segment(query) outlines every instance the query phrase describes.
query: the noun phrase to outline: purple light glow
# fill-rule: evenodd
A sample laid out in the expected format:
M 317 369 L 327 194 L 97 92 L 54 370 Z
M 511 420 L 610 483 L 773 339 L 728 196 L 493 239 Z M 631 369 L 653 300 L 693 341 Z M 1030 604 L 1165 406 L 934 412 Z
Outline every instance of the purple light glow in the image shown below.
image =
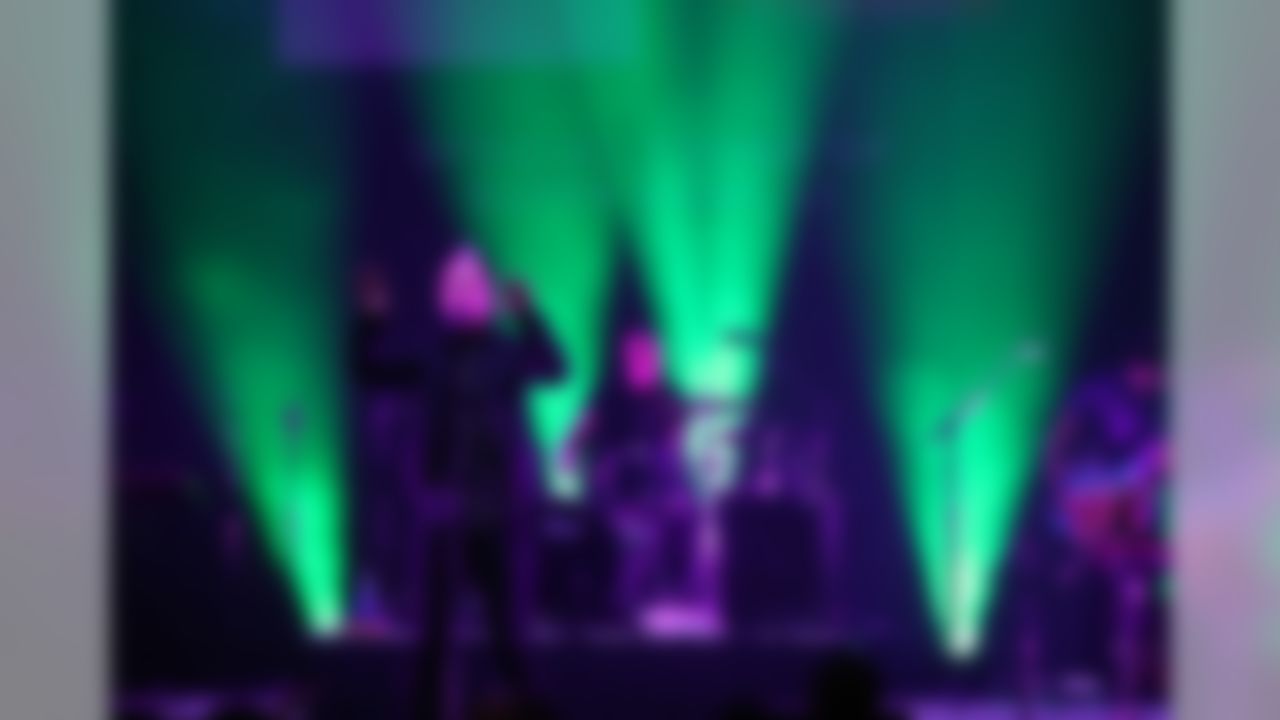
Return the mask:
M 277 42 L 280 54 L 291 64 L 326 67 L 401 67 L 431 65 L 488 64 L 516 66 L 531 64 L 597 62 L 625 57 L 638 48 L 641 3 L 617 0 L 563 4 L 546 0 L 279 0 Z
M 438 287 L 438 308 L 442 317 L 449 323 L 466 327 L 481 327 L 490 323 L 496 314 L 498 301 L 491 272 L 480 253 L 471 247 L 462 247 L 454 252 L 446 261 L 440 273 Z
M 622 342 L 621 357 L 624 373 L 624 379 L 630 390 L 641 392 L 654 389 L 663 381 L 665 369 L 660 343 L 651 331 L 640 329 L 633 329 L 627 333 Z

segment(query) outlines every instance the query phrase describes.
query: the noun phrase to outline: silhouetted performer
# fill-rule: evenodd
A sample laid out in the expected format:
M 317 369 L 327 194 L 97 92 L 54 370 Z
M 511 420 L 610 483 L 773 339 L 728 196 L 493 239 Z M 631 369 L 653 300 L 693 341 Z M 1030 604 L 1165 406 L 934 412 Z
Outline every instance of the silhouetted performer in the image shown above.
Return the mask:
M 1044 593 L 1046 623 L 1053 628 L 1054 658 L 1068 672 L 1095 675 L 1123 701 L 1133 700 L 1137 693 L 1157 691 L 1164 680 L 1158 649 L 1163 642 L 1160 583 L 1167 565 L 1167 483 L 1169 452 L 1164 425 L 1164 382 L 1160 368 L 1149 361 L 1131 360 L 1116 370 L 1085 382 L 1064 407 L 1048 443 L 1045 472 L 1055 513 L 1056 546 L 1047 557 L 1057 577 Z
M 618 365 L 620 377 L 599 395 L 578 428 L 568 450 L 571 462 L 583 466 L 589 478 L 589 500 L 607 521 L 618 544 L 618 576 L 614 578 L 617 609 L 633 616 L 650 601 L 688 593 L 692 563 L 695 503 L 683 462 L 682 437 L 690 410 L 666 379 L 659 340 L 647 329 L 630 329 L 624 336 L 619 348 Z
M 407 460 L 413 444 L 409 412 L 419 400 L 415 391 L 421 368 L 395 362 L 389 329 L 393 302 L 391 290 L 385 278 L 372 267 L 363 267 L 357 279 L 357 303 L 351 329 L 354 352 L 352 405 L 354 418 L 353 437 L 355 468 L 353 528 L 355 566 L 352 575 L 353 614 L 347 631 L 365 635 L 391 631 L 393 610 L 403 613 L 405 556 L 403 549 L 407 522 Z
M 463 247 L 447 257 L 439 278 L 435 327 L 421 363 L 400 365 L 368 356 L 367 374 L 401 386 L 410 382 L 422 391 L 425 410 L 425 509 L 429 517 L 425 563 L 426 606 L 422 612 L 423 647 L 418 670 L 421 711 L 428 717 L 442 717 L 449 690 L 456 606 L 463 583 L 469 579 L 481 595 L 499 671 L 516 692 L 526 691 L 527 679 L 519 636 L 519 550 L 529 545 L 524 536 L 536 498 L 536 462 L 524 422 L 524 392 L 536 381 L 557 379 L 563 372 L 560 357 L 521 289 L 510 289 L 503 304 L 484 260 L 475 250 Z

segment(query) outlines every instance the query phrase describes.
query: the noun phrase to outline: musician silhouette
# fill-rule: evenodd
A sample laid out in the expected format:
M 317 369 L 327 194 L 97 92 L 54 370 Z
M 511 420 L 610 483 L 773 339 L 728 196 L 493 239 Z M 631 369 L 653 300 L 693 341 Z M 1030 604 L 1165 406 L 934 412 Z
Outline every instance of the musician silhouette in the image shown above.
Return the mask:
M 1045 470 L 1058 545 L 1055 563 L 1058 577 L 1048 604 L 1056 606 L 1054 625 L 1069 629 L 1055 635 L 1061 641 L 1060 659 L 1077 671 L 1091 670 L 1110 677 L 1107 683 L 1118 699 L 1128 700 L 1163 683 L 1158 648 L 1163 641 L 1161 606 L 1156 589 L 1167 563 L 1164 519 L 1168 450 L 1164 427 L 1163 384 L 1160 369 L 1148 361 L 1132 360 L 1081 385 L 1061 412 L 1049 439 Z
M 533 383 L 556 380 L 564 373 L 560 356 L 523 289 L 513 285 L 502 295 L 484 258 L 473 248 L 464 245 L 446 257 L 436 284 L 434 323 L 420 357 L 397 361 L 374 355 L 370 336 L 364 339 L 362 376 L 420 392 L 425 411 L 424 474 L 421 485 L 422 508 L 428 524 L 424 561 L 425 606 L 420 610 L 422 643 L 417 672 L 420 710 L 425 717 L 446 717 L 458 703 L 452 654 L 459 594 L 468 580 L 481 595 L 498 669 L 512 692 L 523 695 L 528 685 L 521 635 L 519 591 L 524 570 L 520 551 L 527 543 L 537 500 L 536 462 L 524 420 L 524 396 Z
M 635 620 L 650 602 L 661 599 L 677 599 L 687 592 L 693 552 L 694 500 L 683 464 L 682 440 L 688 409 L 667 379 L 661 345 L 657 337 L 645 327 L 627 329 L 617 348 L 617 377 L 603 388 L 578 426 L 568 449 L 571 462 L 585 468 L 589 480 L 588 501 L 605 519 L 616 542 L 618 563 L 613 581 L 616 610 L 624 620 Z

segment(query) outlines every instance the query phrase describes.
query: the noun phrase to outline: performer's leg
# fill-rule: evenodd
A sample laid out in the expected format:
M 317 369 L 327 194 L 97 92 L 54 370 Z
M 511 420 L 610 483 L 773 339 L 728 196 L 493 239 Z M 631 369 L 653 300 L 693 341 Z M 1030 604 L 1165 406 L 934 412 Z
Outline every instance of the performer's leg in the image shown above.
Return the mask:
M 444 720 L 451 695 L 454 606 L 457 598 L 460 572 L 459 542 L 455 534 L 447 531 L 436 531 L 428 534 L 425 565 L 426 587 L 420 598 L 422 605 L 419 629 L 419 658 L 416 673 L 417 708 L 416 715 L 422 720 Z
M 648 602 L 652 578 L 652 552 L 649 529 L 644 521 L 633 512 L 615 514 L 615 528 L 619 552 L 619 580 L 617 589 L 618 603 L 626 623 L 633 627 L 639 624 L 641 612 Z
M 621 617 L 621 607 L 618 596 L 621 573 L 620 568 L 621 558 L 616 534 L 607 516 L 602 513 L 595 513 L 590 517 L 585 542 L 590 561 L 578 576 L 577 591 L 591 598 L 588 615 L 590 623 L 617 624 Z
M 527 666 L 525 661 L 518 589 L 517 566 L 511 533 L 498 528 L 477 530 L 471 537 L 469 552 L 473 573 L 484 602 L 487 624 L 498 670 L 512 691 L 522 695 L 528 692 Z
M 664 594 L 681 601 L 687 601 L 693 597 L 694 575 L 698 551 L 695 525 L 690 513 L 686 512 L 683 507 L 672 507 L 663 519 L 662 526 L 663 537 L 662 541 L 663 583 Z
M 354 551 L 355 568 L 351 576 L 352 586 L 349 594 L 354 600 L 355 621 L 362 620 L 359 616 L 372 583 L 375 565 L 374 558 L 376 523 L 374 516 L 377 498 L 374 489 L 380 469 L 376 450 L 369 436 L 371 432 L 366 428 L 361 428 L 362 432 L 357 450 L 353 492 L 354 508 L 353 518 L 355 546 Z
M 398 526 L 396 522 L 397 500 L 397 473 L 400 469 L 396 433 L 396 406 L 392 397 L 365 398 L 361 409 L 355 501 L 356 568 L 353 592 L 360 620 L 384 630 L 388 615 L 388 595 Z

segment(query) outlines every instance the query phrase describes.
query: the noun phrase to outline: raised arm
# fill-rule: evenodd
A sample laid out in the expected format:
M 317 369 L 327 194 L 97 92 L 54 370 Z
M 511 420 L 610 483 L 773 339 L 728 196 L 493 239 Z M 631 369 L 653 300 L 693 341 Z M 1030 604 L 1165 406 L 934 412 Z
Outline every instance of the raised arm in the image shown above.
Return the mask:
M 516 319 L 521 366 L 527 378 L 538 381 L 557 381 L 565 376 L 566 368 L 562 356 L 551 334 L 544 323 L 534 310 L 525 290 L 518 285 L 508 290 L 508 301 Z

